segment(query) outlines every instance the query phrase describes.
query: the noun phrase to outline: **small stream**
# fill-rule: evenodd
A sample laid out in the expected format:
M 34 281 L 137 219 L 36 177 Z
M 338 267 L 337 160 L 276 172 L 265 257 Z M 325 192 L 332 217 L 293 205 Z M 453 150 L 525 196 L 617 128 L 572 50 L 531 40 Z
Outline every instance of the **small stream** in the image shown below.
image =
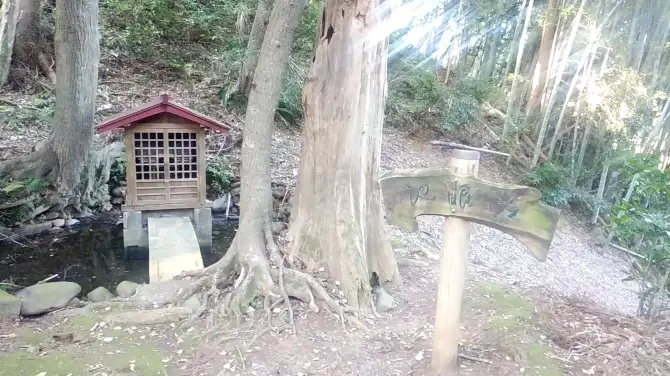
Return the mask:
M 0 243 L 0 281 L 25 287 L 36 283 L 54 274 L 60 275 L 54 281 L 69 281 L 78 283 L 82 288 L 82 296 L 99 286 L 103 286 L 113 292 L 117 284 L 124 280 L 140 283 L 149 283 L 148 259 L 125 260 L 123 246 L 123 226 L 110 217 L 104 221 L 98 221 L 66 230 L 62 232 L 33 238 L 16 239 L 19 244 L 5 240 Z M 212 265 L 226 252 L 235 234 L 238 225 L 237 221 L 228 221 L 215 217 L 213 224 L 213 251 L 202 253 L 204 266 Z

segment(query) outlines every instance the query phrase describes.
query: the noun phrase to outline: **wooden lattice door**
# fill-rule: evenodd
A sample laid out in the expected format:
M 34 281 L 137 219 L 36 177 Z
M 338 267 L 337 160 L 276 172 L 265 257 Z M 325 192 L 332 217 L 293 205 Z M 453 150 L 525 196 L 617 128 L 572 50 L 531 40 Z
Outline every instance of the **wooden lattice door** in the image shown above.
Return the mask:
M 164 131 L 157 132 L 134 132 L 133 137 L 134 169 L 135 170 L 136 200 L 138 204 L 149 204 L 164 203 L 168 201 L 168 191 L 166 181 L 166 164 L 165 157 L 166 145 Z
M 178 132 L 168 131 L 167 134 L 168 144 L 167 148 L 168 160 L 168 199 L 170 203 L 198 202 L 199 198 L 199 194 L 198 183 L 199 179 L 198 162 L 198 134 L 194 131 L 176 131 Z
M 199 201 L 199 175 L 198 134 L 196 130 L 171 130 L 139 131 L 133 133 L 133 145 L 136 194 L 136 204 L 142 205 L 159 204 L 184 204 L 195 203 Z

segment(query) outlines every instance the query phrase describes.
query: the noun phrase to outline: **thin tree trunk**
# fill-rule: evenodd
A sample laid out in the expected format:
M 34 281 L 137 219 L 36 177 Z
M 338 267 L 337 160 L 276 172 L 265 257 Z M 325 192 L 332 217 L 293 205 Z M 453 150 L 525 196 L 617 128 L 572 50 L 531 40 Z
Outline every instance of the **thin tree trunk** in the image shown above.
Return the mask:
M 367 312 L 372 308 L 371 280 L 401 282 L 396 262 L 387 236 L 378 181 L 386 85 L 387 40 L 378 31 L 377 1 L 372 0 L 326 0 L 322 15 L 321 38 L 303 90 L 303 104 L 305 116 L 301 161 L 289 232 L 292 255 L 297 256 L 311 269 L 324 267 L 332 278 L 341 282 L 340 287 L 349 305 Z
M 16 28 L 19 16 L 19 0 L 4 0 L 0 12 L 0 86 L 4 86 L 7 81 L 9 73 L 15 36 Z
M 537 164 L 542 148 L 546 132 L 553 107 L 555 103 L 565 69 L 567 65 L 574 41 L 581 22 L 581 16 L 582 16 L 586 0 L 582 0 L 578 11 L 573 22 L 565 49 L 565 53 L 563 59 L 561 60 L 546 110 L 544 116 L 543 120 L 535 146 L 533 157 L 531 163 L 531 167 L 533 167 Z
M 574 174 L 572 178 L 572 187 L 576 186 L 576 183 L 580 175 L 589 140 L 590 134 L 593 126 L 593 122 L 589 120 L 586 126 L 580 147 L 579 155 L 577 161 L 576 166 L 575 164 Z
M 643 149 L 645 153 L 650 153 L 657 141 L 663 129 L 663 126 L 670 113 L 670 97 L 668 97 L 665 102 L 661 112 L 653 121 L 652 130 L 649 135 Z
M 666 287 L 670 279 L 670 267 L 667 267 L 664 275 L 658 287 L 658 291 L 654 295 L 650 309 L 650 318 L 654 319 L 658 315 L 658 311 L 660 310 L 661 299 L 664 294 L 666 294 Z
M 519 17 L 516 18 L 514 31 L 513 36 L 507 58 L 504 72 L 504 76 L 507 76 L 511 71 L 515 56 L 517 56 L 517 62 L 515 66 L 515 73 L 516 71 L 516 65 L 520 65 L 518 58 L 518 51 L 521 46 L 521 40 L 524 39 L 522 31 L 524 28 L 525 22 L 524 13 L 524 9 L 526 9 L 527 0 L 522 0 L 522 3 L 519 9 Z M 527 28 L 526 31 L 527 34 Z
M 274 0 L 258 0 L 257 6 L 249 38 L 245 55 L 245 59 L 240 73 L 238 78 L 236 91 L 248 97 L 251 91 L 252 81 L 258 62 L 260 49 L 262 45 L 268 24 L 270 15 L 274 4 Z
M 548 0 L 548 6 L 547 17 L 543 29 L 538 61 L 533 75 L 531 92 L 526 111 L 528 117 L 532 119 L 536 118 L 539 114 L 541 107 L 541 101 L 547 83 L 547 79 L 552 47 L 556 30 L 557 16 L 558 18 L 557 7 L 558 0 Z
M 666 43 L 670 34 L 670 21 L 667 21 L 667 25 L 665 26 L 664 31 L 659 41 L 655 41 L 656 45 L 652 48 L 655 52 L 655 56 L 653 68 L 652 72 L 652 77 L 650 85 L 649 84 L 650 88 L 655 89 L 657 85 L 659 79 L 661 63 L 665 55 L 665 51 L 667 47 Z M 661 21 L 667 20 L 668 12 L 669 7 L 666 4 L 665 11 L 661 17 Z
M 610 165 L 609 164 L 609 160 L 607 156 L 603 165 L 603 169 L 601 173 L 596 199 L 597 201 L 601 201 L 606 187 L 607 179 L 608 174 Z M 591 218 L 590 223 L 596 225 L 600 211 L 601 205 L 600 203 L 596 203 L 595 206 L 594 211 Z
M 522 28 L 521 35 L 518 45 L 517 55 L 512 84 L 508 100 L 508 105 L 502 135 L 503 142 L 505 142 L 511 123 L 511 119 L 516 100 L 521 66 L 521 62 L 523 59 L 523 54 L 528 34 L 528 29 L 531 19 L 534 0 L 529 0 L 524 23 Z M 525 0 L 524 1 L 525 6 Z
M 637 0 L 635 3 L 635 8 L 633 16 L 631 19 L 631 25 L 628 37 L 628 52 L 629 50 L 628 66 L 632 67 L 635 60 L 635 52 L 637 49 L 637 42 L 638 28 L 641 10 L 646 2 L 646 0 Z
M 559 134 L 561 133 L 562 126 L 568 107 L 571 98 L 580 80 L 580 72 L 585 65 L 588 65 L 587 60 L 591 54 L 592 45 L 587 47 L 580 61 L 574 76 L 573 77 L 567 93 L 565 102 L 562 108 L 550 143 L 547 159 L 551 161 Z

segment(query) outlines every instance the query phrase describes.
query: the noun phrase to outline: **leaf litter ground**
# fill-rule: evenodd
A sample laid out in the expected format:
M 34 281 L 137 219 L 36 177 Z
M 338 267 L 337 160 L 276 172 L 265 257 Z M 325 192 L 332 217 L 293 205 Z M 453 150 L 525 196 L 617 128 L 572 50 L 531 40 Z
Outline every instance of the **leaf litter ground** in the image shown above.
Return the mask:
M 145 327 L 100 325 L 103 316 L 66 317 L 57 313 L 0 327 L 0 376 L 40 375 L 184 375 L 428 375 L 442 237 L 442 218 L 424 217 L 419 219 L 419 232 L 410 234 L 390 227 L 391 242 L 400 260 L 404 287 L 390 289 L 397 308 L 378 317 L 365 317 L 368 333 L 349 327 L 343 329 L 338 319 L 325 312 L 313 313 L 300 303 L 294 302 L 298 334 L 271 329 L 260 312 L 250 312 L 246 322 L 223 329 L 213 340 L 203 341 L 204 324 L 199 322 L 192 329 L 167 324 Z M 472 359 L 461 359 L 461 375 L 670 375 L 670 332 L 668 320 L 651 325 L 632 316 L 637 306 L 637 283 L 622 281 L 632 260 L 615 253 L 598 254 L 590 235 L 570 213 L 563 213 L 547 262 L 538 264 L 525 249 L 507 234 L 473 224 L 462 324 L 462 353 Z M 203 84 L 165 79 L 170 73 L 120 65 L 106 65 L 99 91 L 97 120 L 152 99 L 165 91 L 181 103 L 234 124 L 234 129 L 228 137 L 216 135 L 209 138 L 209 154 L 216 154 L 241 135 L 241 118 L 225 113 L 216 100 L 216 88 Z M 386 129 L 383 142 L 382 169 L 401 168 L 448 167 L 450 155 L 426 143 L 437 136 L 431 131 L 411 134 L 395 129 Z M 295 182 L 301 142 L 298 129 L 279 124 L 274 134 L 272 162 L 273 181 L 291 187 Z M 1 123 L 0 160 L 23 153 L 46 136 L 47 130 L 29 128 L 31 132 Z M 516 173 L 505 171 L 495 159 L 485 155 L 481 160 L 480 176 L 495 182 L 511 182 Z M 3 92 L 1 98 L 13 105 L 31 106 L 31 96 Z M 273 311 L 273 327 L 282 327 L 288 319 L 284 310 Z M 237 173 L 239 166 L 239 147 L 227 152 Z M 337 284 L 319 275 L 334 297 L 338 297 Z M 119 136 L 105 136 L 100 143 Z

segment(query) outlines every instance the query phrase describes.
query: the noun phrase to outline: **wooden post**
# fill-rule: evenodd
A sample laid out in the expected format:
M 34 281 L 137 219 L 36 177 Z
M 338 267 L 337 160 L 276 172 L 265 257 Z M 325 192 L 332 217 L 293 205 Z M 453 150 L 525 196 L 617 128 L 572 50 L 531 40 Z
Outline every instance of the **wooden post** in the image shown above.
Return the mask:
M 389 171 L 381 176 L 380 180 L 387 216 L 387 222 L 409 231 L 416 231 L 415 218 L 421 215 L 439 215 L 445 217 L 444 255 L 442 259 L 433 342 L 432 367 L 434 372 L 440 375 L 447 375 L 457 372 L 461 301 L 464 287 L 470 231 L 469 222 L 475 222 L 501 231 L 511 235 L 525 246 L 538 261 L 546 260 L 560 215 L 560 210 L 541 203 L 541 193 L 537 189 L 523 186 L 495 184 L 478 178 L 479 151 L 453 150 L 451 168 L 400 170 Z
M 456 217 L 446 217 L 444 227 L 444 240 L 439 282 L 435 326 L 433 337 L 432 367 L 435 374 L 442 375 L 455 374 L 457 367 L 458 344 L 460 339 L 460 313 L 467 266 L 470 231 L 470 222 Z M 453 150 L 451 160 L 451 168 L 454 173 L 463 175 L 476 176 L 478 171 L 480 153 L 476 151 L 460 150 Z

